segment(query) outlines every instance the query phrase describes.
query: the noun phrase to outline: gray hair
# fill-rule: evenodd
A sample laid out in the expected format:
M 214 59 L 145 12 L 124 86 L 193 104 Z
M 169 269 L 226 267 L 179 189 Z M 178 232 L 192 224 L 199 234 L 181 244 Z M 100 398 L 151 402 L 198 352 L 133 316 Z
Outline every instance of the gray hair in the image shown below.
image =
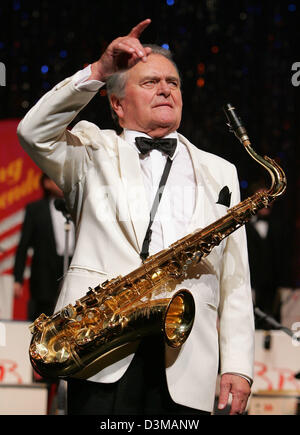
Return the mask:
M 111 108 L 110 99 L 111 95 L 115 95 L 119 99 L 124 98 L 125 94 L 125 88 L 128 76 L 128 70 L 123 70 L 125 71 L 120 71 L 113 74 L 107 79 L 106 84 L 107 95 L 109 100 L 110 107 L 112 116 L 115 122 L 118 124 L 118 117 L 112 107 Z M 150 47 L 152 50 L 151 54 L 158 54 L 163 56 L 169 60 L 174 66 L 180 79 L 179 71 L 176 64 L 173 59 L 173 56 L 170 50 L 155 44 L 141 44 L 145 47 Z

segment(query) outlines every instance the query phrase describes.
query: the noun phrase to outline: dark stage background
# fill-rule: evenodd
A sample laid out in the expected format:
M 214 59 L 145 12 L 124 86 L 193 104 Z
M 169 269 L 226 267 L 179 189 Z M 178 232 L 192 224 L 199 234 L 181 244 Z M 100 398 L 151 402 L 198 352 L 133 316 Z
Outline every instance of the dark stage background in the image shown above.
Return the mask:
M 237 166 L 241 184 L 242 198 L 249 196 L 254 183 L 269 183 L 268 175 L 248 155 L 234 136 L 228 132 L 222 107 L 227 102 L 233 103 L 244 121 L 257 152 L 275 158 L 285 170 L 288 180 L 287 194 L 274 205 L 274 212 L 282 219 L 282 228 L 289 229 L 284 249 L 291 260 L 290 286 L 300 286 L 300 235 L 299 114 L 300 87 L 292 85 L 292 65 L 300 60 L 297 23 L 300 7 L 299 1 L 211 0 L 132 0 L 94 0 L 79 2 L 65 0 L 57 1 L 29 1 L 15 0 L 0 2 L 0 61 L 6 65 L 6 86 L 0 88 L 0 119 L 21 118 L 43 94 L 60 81 L 98 58 L 108 43 L 117 36 L 124 35 L 141 20 L 151 17 L 152 23 L 143 34 L 141 40 L 146 43 L 168 44 L 181 71 L 183 82 L 184 114 L 180 132 L 189 138 L 196 146 L 224 157 Z M 114 128 L 103 89 L 75 120 L 87 119 L 104 128 Z

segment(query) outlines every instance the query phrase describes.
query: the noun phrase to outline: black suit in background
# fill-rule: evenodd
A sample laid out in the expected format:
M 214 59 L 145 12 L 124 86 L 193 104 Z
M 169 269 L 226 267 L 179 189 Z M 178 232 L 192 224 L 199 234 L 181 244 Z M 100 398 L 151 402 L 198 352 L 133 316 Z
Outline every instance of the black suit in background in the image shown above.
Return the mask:
M 291 257 L 288 245 L 290 240 L 289 227 L 283 218 L 273 213 L 265 219 L 268 226 L 267 236 L 263 238 L 256 229 L 253 221 L 246 224 L 246 228 L 249 258 L 251 285 L 255 292 L 255 305 L 263 311 L 280 321 L 280 305 L 279 296 L 277 291 L 279 287 L 291 287 Z M 259 330 L 261 325 L 267 330 L 265 323 L 263 326 L 258 319 L 256 325 Z
M 14 269 L 14 278 L 16 282 L 23 283 L 23 277 L 26 261 L 28 248 L 32 247 L 34 251 L 32 259 L 30 283 L 30 297 L 28 309 L 28 320 L 34 320 L 42 313 L 49 315 L 53 314 L 54 309 L 63 273 L 63 256 L 57 255 L 53 226 L 50 212 L 49 199 L 46 198 L 27 205 L 21 234 L 21 238 L 16 253 Z

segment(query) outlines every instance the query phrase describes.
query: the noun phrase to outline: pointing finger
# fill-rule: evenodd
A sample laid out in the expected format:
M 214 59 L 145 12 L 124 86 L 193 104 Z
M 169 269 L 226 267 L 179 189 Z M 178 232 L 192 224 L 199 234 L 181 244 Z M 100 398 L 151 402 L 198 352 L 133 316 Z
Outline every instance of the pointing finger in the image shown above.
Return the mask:
M 139 38 L 141 34 L 145 29 L 151 23 L 151 19 L 146 19 L 135 26 L 130 32 L 128 36 L 135 37 L 135 38 Z

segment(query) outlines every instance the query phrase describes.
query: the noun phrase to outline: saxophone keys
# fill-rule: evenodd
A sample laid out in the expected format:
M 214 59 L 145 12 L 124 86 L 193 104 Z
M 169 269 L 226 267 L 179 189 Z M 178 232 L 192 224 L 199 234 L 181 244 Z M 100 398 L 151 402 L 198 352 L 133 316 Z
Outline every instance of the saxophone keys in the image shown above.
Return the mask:
M 202 253 L 200 251 L 196 251 L 193 256 L 193 260 L 196 264 L 200 262 L 198 261 L 200 261 L 202 257 Z
M 97 297 L 93 297 L 86 301 L 86 306 L 88 307 L 92 307 L 98 304 L 98 300 Z
M 36 353 L 40 356 L 39 357 L 43 359 L 48 353 L 48 350 L 46 346 L 42 343 L 38 343 L 37 345 L 36 343 L 35 349 Z
M 151 279 L 154 281 L 158 280 L 159 279 L 160 279 L 162 273 L 161 269 L 157 268 L 151 276 Z
M 92 308 L 86 312 L 85 317 L 86 324 L 91 325 L 98 325 L 100 326 L 102 322 L 100 314 L 100 311 L 96 308 Z
M 70 357 L 70 353 L 65 349 L 67 348 L 61 348 L 56 354 L 56 361 L 61 363 L 66 362 Z
M 32 334 L 33 334 L 37 331 L 42 332 L 44 328 L 45 324 L 49 319 L 50 318 L 43 313 L 29 326 L 29 329 Z
M 62 318 L 67 319 L 71 319 L 75 317 L 76 311 L 72 305 L 70 304 L 61 310 L 60 315 Z
M 92 341 L 95 335 L 94 331 L 91 329 L 87 327 L 81 329 L 76 336 L 75 339 L 76 344 L 80 346 L 80 345 L 84 345 Z
M 88 287 L 88 293 L 87 291 L 86 295 L 89 296 L 96 293 L 95 291 L 96 290 L 91 287 Z
M 35 344 L 31 344 L 29 352 L 31 357 L 37 360 L 41 359 L 41 356 L 37 348 L 38 344 L 39 343 L 33 343 Z

